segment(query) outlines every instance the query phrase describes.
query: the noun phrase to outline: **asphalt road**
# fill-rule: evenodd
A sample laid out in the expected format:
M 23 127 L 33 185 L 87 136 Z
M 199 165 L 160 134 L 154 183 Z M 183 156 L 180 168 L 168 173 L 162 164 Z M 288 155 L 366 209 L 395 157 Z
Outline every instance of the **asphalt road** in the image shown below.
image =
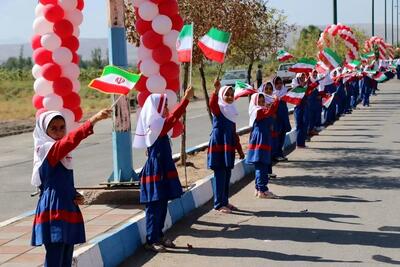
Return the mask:
M 24 134 L 0 138 L 0 221 L 4 220 L 35 208 L 37 198 L 30 197 L 30 193 L 35 190 L 30 184 L 30 180 L 32 169 L 33 147 L 33 141 L 31 132 Z M 112 145 L 111 137 L 112 125 L 110 120 L 98 123 L 95 128 L 95 134 L 87 139 L 78 147 L 74 153 L 74 162 L 75 182 L 76 186 L 93 186 L 106 181 L 112 172 Z M 204 101 L 197 101 L 190 104 L 188 108 L 187 135 L 187 147 L 191 147 L 199 144 L 208 141 L 210 131 L 211 127 Z M 248 101 L 246 97 L 238 101 L 238 107 L 240 114 L 238 128 L 248 125 Z M 145 154 L 143 150 L 134 150 L 134 169 L 142 167 L 146 159 Z M 174 153 L 180 152 L 180 138 L 173 140 L 173 149 Z M 132 113 L 132 129 L 135 129 L 135 123 L 136 115 Z
M 399 211 L 400 195 L 400 142 L 399 138 L 400 126 L 400 83 L 395 80 L 381 86 L 381 91 L 378 96 L 373 98 L 371 107 L 360 109 L 345 117 L 308 143 L 309 148 L 294 151 L 289 157 L 289 162 L 273 167 L 279 178 L 272 181 L 270 189 L 283 198 L 276 200 L 260 200 L 253 197 L 254 183 L 250 177 L 234 187 L 235 191 L 230 201 L 241 210 L 231 215 L 222 215 L 212 210 L 210 203 L 179 222 L 166 235 L 175 239 L 179 248 L 170 253 L 154 255 L 142 249 L 125 262 L 121 267 L 142 266 L 200 266 L 362 266 L 400 265 L 400 215 Z M 186 244 L 191 244 L 194 249 L 188 249 Z

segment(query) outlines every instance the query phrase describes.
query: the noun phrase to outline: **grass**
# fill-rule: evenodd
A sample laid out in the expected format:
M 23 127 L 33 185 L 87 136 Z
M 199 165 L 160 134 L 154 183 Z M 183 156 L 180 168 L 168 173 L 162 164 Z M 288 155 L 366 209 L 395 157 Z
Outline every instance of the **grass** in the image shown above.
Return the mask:
M 33 86 L 34 78 L 25 78 L 31 76 L 24 73 L 22 81 L 15 77 L 9 78 L 10 76 L 5 75 L 1 76 L 0 83 L 0 121 L 30 120 L 34 118 L 36 110 L 32 105 L 31 99 L 34 93 Z M 110 106 L 112 102 L 109 95 L 103 94 L 87 87 L 91 79 L 97 77 L 101 71 L 95 70 L 84 70 L 82 73 L 81 89 L 79 93 L 82 101 L 81 106 L 84 110 L 84 114 L 92 113 L 106 107 Z M 217 75 L 220 66 L 216 64 L 205 65 L 205 72 L 208 90 L 212 90 L 214 80 Z M 201 85 L 200 73 L 197 66 L 193 66 L 192 83 L 196 91 L 195 95 L 201 98 L 203 95 Z M 222 70 L 235 69 L 247 69 L 243 66 L 239 66 L 233 67 L 229 65 L 225 65 Z M 255 78 L 256 65 L 255 65 L 253 77 Z M 136 93 L 134 92 L 130 97 L 135 97 Z M 265 69 L 266 73 L 270 71 Z

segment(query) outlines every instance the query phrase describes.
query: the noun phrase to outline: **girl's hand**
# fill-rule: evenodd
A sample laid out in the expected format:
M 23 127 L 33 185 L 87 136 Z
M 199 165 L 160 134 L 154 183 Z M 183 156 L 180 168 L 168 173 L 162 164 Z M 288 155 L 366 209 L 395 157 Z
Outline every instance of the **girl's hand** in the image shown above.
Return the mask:
M 77 193 L 74 199 L 75 206 L 76 205 L 83 205 L 85 201 L 85 200 L 84 196 L 78 193 Z
M 108 118 L 111 117 L 112 111 L 112 110 L 107 108 L 100 111 L 89 119 L 93 126 L 94 125 L 100 121 Z
M 214 84 L 215 92 L 219 92 L 220 88 L 221 88 L 221 84 L 219 79 L 215 79 Z
M 192 86 L 189 86 L 186 90 L 184 95 L 184 99 L 189 100 L 194 96 L 194 90 Z
M 245 154 L 241 151 L 239 153 L 239 157 L 242 161 L 245 157 Z

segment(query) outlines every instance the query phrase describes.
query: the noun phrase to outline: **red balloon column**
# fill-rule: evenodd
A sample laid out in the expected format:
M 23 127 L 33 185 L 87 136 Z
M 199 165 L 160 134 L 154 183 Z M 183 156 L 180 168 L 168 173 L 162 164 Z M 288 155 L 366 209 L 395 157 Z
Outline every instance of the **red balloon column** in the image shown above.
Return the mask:
M 137 97 L 139 105 L 142 107 L 146 99 L 151 93 L 167 93 L 169 109 L 173 109 L 177 103 L 177 93 L 181 87 L 179 82 L 180 72 L 176 43 L 179 33 L 183 26 L 183 21 L 178 13 L 179 11 L 177 0 L 133 0 L 137 19 L 136 28 L 140 36 L 140 46 L 138 50 L 138 67 L 142 75 L 141 79 L 136 85 L 136 90 L 140 92 Z M 173 137 L 179 136 L 183 130 L 183 125 L 179 122 L 173 129 Z
M 83 0 L 40 0 L 36 8 L 35 13 L 36 17 L 33 24 L 34 35 L 32 39 L 33 57 L 35 64 L 32 69 L 32 73 L 35 79 L 34 86 L 35 94 L 32 100 L 33 105 L 37 110 L 37 116 L 43 112 L 50 110 L 60 111 L 64 115 L 69 129 L 73 129 L 82 118 L 82 110 L 80 106 L 81 101 L 78 93 L 80 89 L 80 84 L 78 78 L 80 73 L 79 66 L 79 59 L 77 52 L 79 45 L 79 26 L 83 20 L 82 10 L 84 6 Z

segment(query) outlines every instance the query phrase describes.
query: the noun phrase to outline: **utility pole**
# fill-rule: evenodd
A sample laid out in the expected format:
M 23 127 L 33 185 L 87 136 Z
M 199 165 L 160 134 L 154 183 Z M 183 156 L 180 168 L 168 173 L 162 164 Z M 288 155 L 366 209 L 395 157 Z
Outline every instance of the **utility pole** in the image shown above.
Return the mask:
M 137 176 L 133 169 L 131 122 L 130 116 L 129 97 L 123 96 L 115 106 L 113 113 L 113 130 L 112 134 L 113 154 L 113 172 L 108 181 L 110 183 L 119 183 L 135 181 L 137 180 Z M 109 64 L 120 67 L 126 68 L 128 64 L 127 59 L 127 48 L 125 36 L 125 13 L 124 0 L 107 0 L 108 6 L 109 46 Z M 112 96 L 113 102 L 117 100 L 117 96 Z
M 394 45 L 394 0 L 392 0 L 392 45 Z
M 337 25 L 336 24 L 338 23 L 337 18 L 337 0 L 333 0 L 333 24 Z
M 385 0 L 385 12 L 384 10 L 385 18 L 385 42 L 387 42 L 387 0 Z
M 397 12 L 396 10 L 397 16 L 397 28 L 396 26 L 397 32 L 397 40 L 396 44 L 398 47 L 399 43 L 399 1 L 397 0 L 397 4 L 396 8 L 397 6 Z
M 372 0 L 372 36 L 376 35 L 375 34 L 374 19 L 374 0 Z

